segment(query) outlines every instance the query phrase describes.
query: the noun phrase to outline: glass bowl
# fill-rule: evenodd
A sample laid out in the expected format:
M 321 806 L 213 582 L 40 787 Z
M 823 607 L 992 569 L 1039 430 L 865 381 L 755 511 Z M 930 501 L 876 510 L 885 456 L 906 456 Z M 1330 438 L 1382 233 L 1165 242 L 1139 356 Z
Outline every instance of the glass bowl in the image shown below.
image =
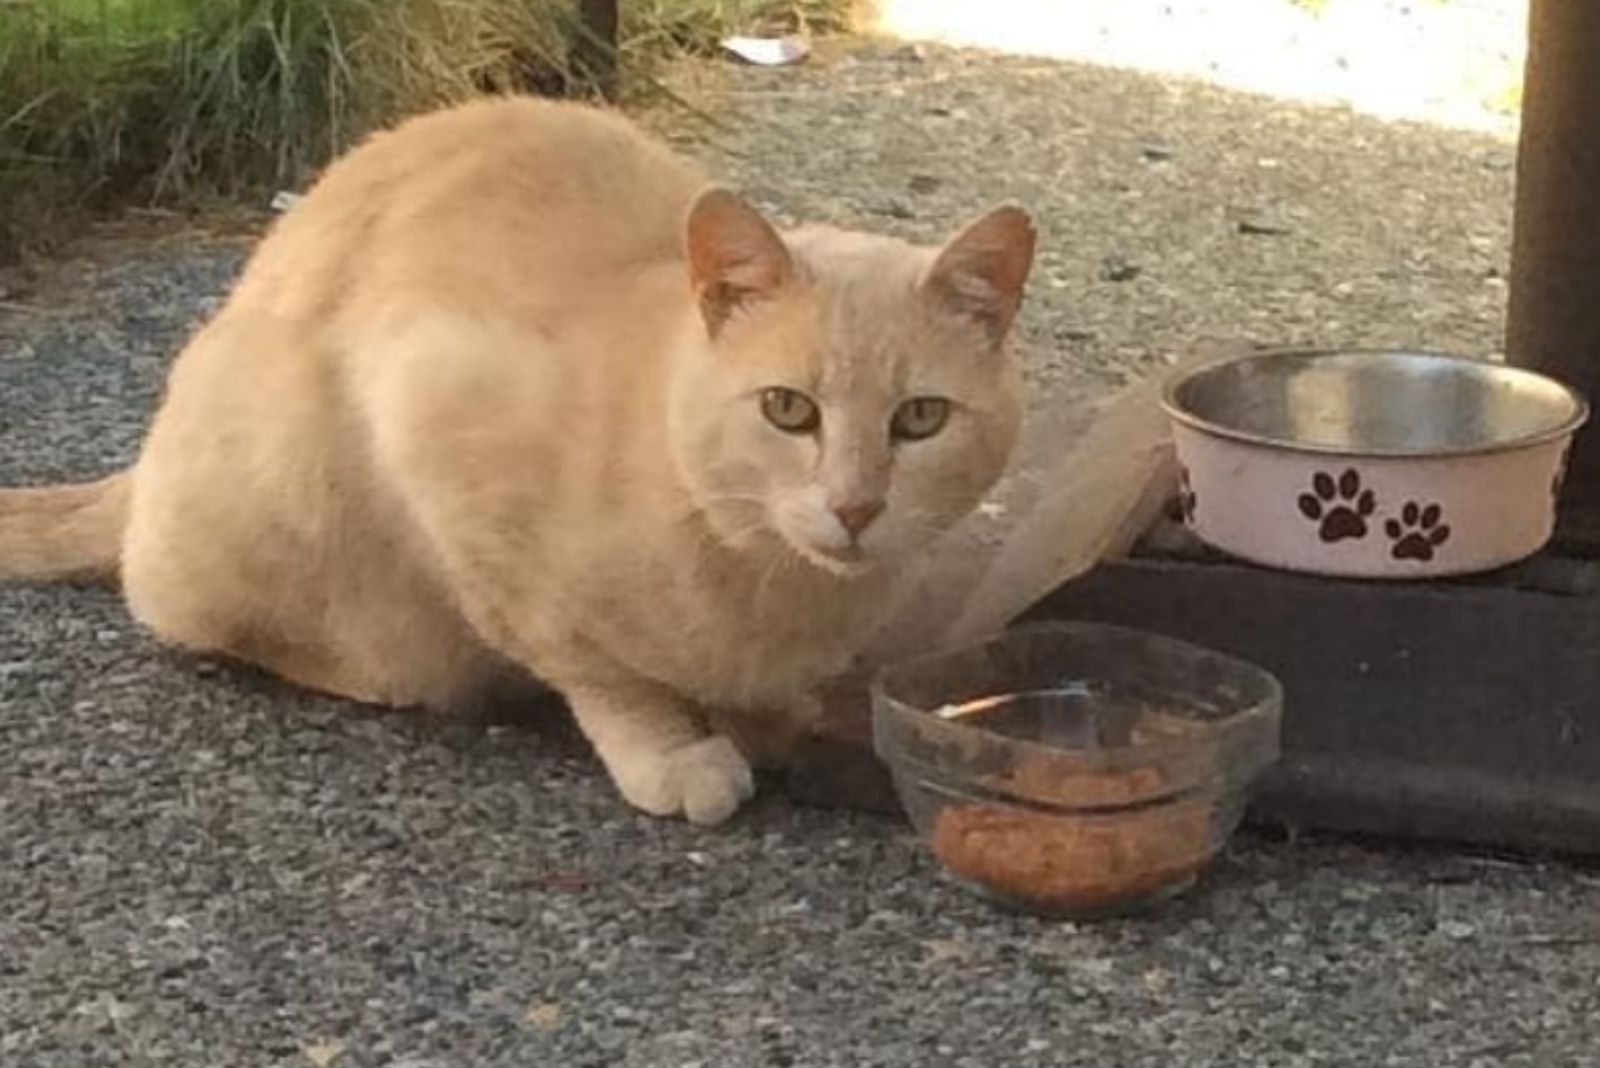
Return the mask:
M 902 662 L 885 669 L 873 683 L 874 742 L 913 823 L 940 863 L 961 882 L 1004 904 L 1047 915 L 1082 918 L 1134 911 L 1189 888 L 1237 827 L 1256 779 L 1278 758 L 1282 689 L 1272 674 L 1244 661 L 1160 635 L 1099 623 L 1045 623 L 1020 626 L 979 645 Z

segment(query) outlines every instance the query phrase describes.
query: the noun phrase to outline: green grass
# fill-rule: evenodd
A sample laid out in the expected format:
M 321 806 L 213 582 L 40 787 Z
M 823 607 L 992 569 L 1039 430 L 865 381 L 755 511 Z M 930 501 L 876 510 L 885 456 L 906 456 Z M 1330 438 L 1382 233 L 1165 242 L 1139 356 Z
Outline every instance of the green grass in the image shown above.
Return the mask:
M 525 91 L 582 95 L 588 90 L 567 60 L 580 27 L 571 0 L 0 0 L 0 261 L 47 242 L 89 212 L 129 204 L 189 205 L 210 198 L 298 184 L 361 134 L 395 116 L 486 92 Z M 828 30 L 841 25 L 849 0 L 623 0 L 622 60 L 631 85 L 649 85 L 649 64 L 671 54 L 708 51 L 728 31 L 801 26 Z

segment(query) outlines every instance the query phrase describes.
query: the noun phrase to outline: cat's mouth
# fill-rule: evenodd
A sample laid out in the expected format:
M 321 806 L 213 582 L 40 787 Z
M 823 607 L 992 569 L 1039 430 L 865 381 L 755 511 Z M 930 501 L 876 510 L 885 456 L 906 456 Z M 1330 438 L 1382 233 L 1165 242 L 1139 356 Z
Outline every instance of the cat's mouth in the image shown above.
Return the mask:
M 800 544 L 796 546 L 803 557 L 818 567 L 840 577 L 850 578 L 863 575 L 872 570 L 874 566 L 873 558 L 856 543 L 846 547 L 824 549 L 816 546 Z

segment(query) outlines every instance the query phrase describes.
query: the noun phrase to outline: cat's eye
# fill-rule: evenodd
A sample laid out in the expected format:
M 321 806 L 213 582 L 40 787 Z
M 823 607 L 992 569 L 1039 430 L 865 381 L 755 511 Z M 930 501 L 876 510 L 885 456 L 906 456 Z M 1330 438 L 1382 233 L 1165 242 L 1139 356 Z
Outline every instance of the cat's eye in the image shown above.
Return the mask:
M 820 411 L 814 400 L 800 392 L 789 388 L 775 387 L 764 390 L 761 395 L 761 407 L 763 415 L 775 428 L 790 434 L 802 434 L 814 432 L 820 426 Z
M 950 413 L 950 401 L 940 397 L 919 397 L 910 399 L 900 405 L 891 420 L 891 434 L 898 441 L 917 441 L 932 437 L 945 427 Z

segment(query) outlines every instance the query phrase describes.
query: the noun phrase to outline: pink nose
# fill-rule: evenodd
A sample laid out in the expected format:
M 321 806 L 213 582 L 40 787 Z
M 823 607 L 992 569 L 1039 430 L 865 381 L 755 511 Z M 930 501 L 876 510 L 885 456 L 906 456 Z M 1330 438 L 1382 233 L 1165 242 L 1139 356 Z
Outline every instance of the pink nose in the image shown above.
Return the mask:
M 881 500 L 871 500 L 846 503 L 832 507 L 832 511 L 849 534 L 856 537 L 863 531 L 884 511 L 885 502 Z

